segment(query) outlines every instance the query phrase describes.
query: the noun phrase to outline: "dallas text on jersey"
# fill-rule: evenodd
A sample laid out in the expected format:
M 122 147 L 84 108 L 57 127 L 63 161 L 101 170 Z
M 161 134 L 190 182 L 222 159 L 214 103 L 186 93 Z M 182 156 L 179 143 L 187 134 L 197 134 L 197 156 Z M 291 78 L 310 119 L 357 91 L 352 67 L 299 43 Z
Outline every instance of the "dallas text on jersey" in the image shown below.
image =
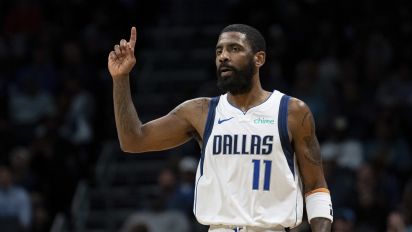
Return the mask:
M 271 154 L 273 145 L 273 136 L 267 135 L 262 137 L 258 135 L 236 135 L 238 134 L 232 135 L 226 134 L 224 135 L 214 135 L 213 140 L 213 155 L 250 155 L 267 155 Z

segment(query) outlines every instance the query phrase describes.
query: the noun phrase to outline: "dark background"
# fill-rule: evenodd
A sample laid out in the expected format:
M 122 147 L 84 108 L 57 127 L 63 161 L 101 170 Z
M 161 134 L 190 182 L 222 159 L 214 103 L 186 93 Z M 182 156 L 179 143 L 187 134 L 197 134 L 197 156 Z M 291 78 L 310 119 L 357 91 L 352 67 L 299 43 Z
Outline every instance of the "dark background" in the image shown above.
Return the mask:
M 58 231 L 115 231 L 123 226 L 127 216 L 146 210 L 156 212 L 179 210 L 189 223 L 191 231 L 205 231 L 204 227 L 198 225 L 190 212 L 192 197 L 186 187 L 193 183 L 193 157 L 197 162 L 200 150 L 194 142 L 170 151 L 128 157 L 119 151 L 114 122 L 111 79 L 107 70 L 107 55 L 122 38 L 128 39 L 131 26 L 137 26 L 138 36 L 136 50 L 137 63 L 131 76 L 133 98 L 141 119 L 145 122 L 165 114 L 185 100 L 201 96 L 213 96 L 219 94 L 215 86 L 214 47 L 221 29 L 230 23 L 245 23 L 258 28 L 265 37 L 268 45 L 267 61 L 261 73 L 262 86 L 267 90 L 276 89 L 303 100 L 309 105 L 315 117 L 318 137 L 321 145 L 325 172 L 334 203 L 336 231 L 386 231 L 389 226 L 412 227 L 412 142 L 412 4 L 408 1 L 348 0 L 344 1 L 306 0 L 245 1 L 241 0 L 153 0 L 149 1 L 127 0 L 116 1 L 54 0 L 0 1 L 0 164 L 10 169 L 15 184 L 28 194 L 31 204 L 31 220 L 23 231 L 49 231 L 53 224 Z M 153 230 L 143 218 L 135 231 Z M 308 231 L 305 222 L 299 231 Z M 0 208 L 0 218 L 6 217 Z M 55 218 L 63 219 L 60 225 Z M 5 226 L 14 222 L 2 222 Z

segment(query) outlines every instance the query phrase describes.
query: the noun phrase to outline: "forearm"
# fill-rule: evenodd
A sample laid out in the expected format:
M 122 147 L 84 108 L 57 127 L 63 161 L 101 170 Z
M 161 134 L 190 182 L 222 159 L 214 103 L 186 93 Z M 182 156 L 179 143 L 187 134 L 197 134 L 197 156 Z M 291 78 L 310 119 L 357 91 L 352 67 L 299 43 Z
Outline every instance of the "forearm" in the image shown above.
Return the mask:
M 130 89 L 129 77 L 125 78 L 117 78 L 113 80 L 113 93 L 114 107 L 115 119 L 118 136 L 120 143 L 123 150 L 127 150 L 128 145 L 137 141 L 133 141 L 139 134 L 139 129 L 142 123 L 138 117 L 136 110 L 133 104 Z
M 313 218 L 311 221 L 311 228 L 313 232 L 330 232 L 331 230 L 331 224 L 332 224 L 330 220 L 326 218 L 316 217 L 318 218 Z

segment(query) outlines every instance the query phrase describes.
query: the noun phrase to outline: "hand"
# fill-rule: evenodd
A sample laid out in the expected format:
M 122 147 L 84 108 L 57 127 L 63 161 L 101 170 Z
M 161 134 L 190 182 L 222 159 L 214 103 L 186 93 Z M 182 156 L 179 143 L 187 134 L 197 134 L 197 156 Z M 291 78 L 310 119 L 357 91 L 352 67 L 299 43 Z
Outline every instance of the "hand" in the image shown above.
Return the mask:
M 136 40 L 136 28 L 132 26 L 131 31 L 130 38 L 128 42 L 123 38 L 120 42 L 120 46 L 118 43 L 114 47 L 114 51 L 109 52 L 108 61 L 108 68 L 111 75 L 113 79 L 117 79 L 127 77 L 134 66 L 136 62 L 136 59 L 134 55 L 134 51 Z

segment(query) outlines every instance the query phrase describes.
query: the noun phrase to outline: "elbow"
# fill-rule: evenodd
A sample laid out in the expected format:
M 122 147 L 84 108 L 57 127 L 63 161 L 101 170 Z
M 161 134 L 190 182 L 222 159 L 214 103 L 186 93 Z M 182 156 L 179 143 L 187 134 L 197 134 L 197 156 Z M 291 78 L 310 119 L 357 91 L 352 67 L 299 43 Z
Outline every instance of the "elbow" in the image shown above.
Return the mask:
M 127 153 L 134 153 L 130 146 L 124 143 L 120 142 L 120 148 L 122 152 Z
M 120 148 L 122 152 L 131 154 L 140 153 L 144 152 L 145 151 L 141 145 L 135 141 L 129 141 L 119 140 L 120 144 Z

